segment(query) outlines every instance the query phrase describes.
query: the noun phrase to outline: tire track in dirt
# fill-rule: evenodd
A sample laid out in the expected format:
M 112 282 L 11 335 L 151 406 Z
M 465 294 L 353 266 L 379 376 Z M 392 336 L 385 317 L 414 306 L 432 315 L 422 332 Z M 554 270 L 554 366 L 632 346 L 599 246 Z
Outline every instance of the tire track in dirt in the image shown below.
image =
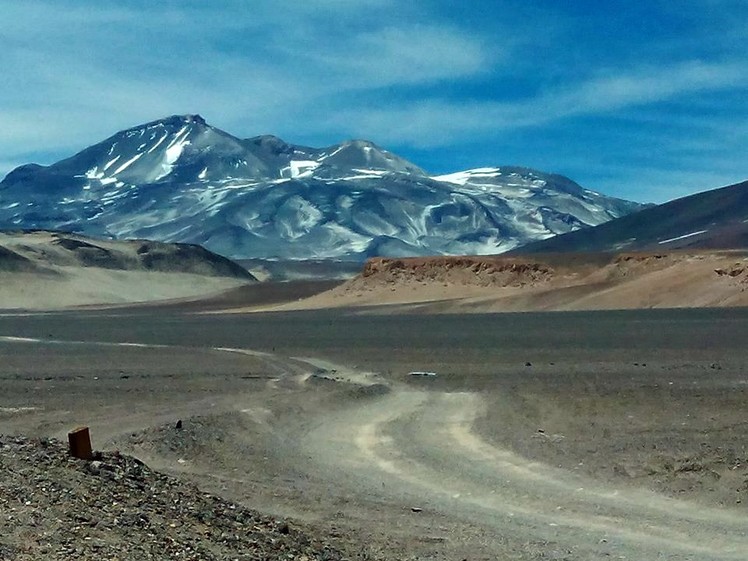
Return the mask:
M 389 481 L 380 487 L 419 497 L 442 511 L 489 527 L 499 533 L 558 541 L 591 560 L 615 553 L 629 559 L 744 560 L 748 545 L 748 519 L 740 513 L 707 508 L 642 491 L 607 489 L 599 483 L 528 460 L 488 443 L 473 432 L 473 424 L 485 405 L 479 395 L 468 393 L 454 394 L 395 388 L 392 393 L 371 404 L 350 410 L 348 415 L 337 416 L 318 428 L 312 439 L 317 450 L 333 451 L 338 468 L 358 474 L 358 480 L 376 490 L 378 477 Z

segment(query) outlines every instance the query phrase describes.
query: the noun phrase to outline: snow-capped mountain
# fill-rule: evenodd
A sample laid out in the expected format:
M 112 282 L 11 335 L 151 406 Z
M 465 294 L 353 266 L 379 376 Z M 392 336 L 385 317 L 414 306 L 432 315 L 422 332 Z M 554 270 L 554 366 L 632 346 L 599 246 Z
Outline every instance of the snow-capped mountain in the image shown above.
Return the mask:
M 637 203 L 607 197 L 585 189 L 564 177 L 517 167 L 484 168 L 433 177 L 415 165 L 367 141 L 355 140 L 321 149 L 289 144 L 274 136 L 240 139 L 207 124 L 198 114 L 171 117 L 128 129 L 51 166 L 25 165 L 13 170 L 0 184 L 0 228 L 55 229 L 116 238 L 148 238 L 161 241 L 196 243 L 220 254 L 238 258 L 319 259 L 362 259 L 372 255 L 479 254 L 499 253 L 531 241 L 605 222 L 643 208 Z

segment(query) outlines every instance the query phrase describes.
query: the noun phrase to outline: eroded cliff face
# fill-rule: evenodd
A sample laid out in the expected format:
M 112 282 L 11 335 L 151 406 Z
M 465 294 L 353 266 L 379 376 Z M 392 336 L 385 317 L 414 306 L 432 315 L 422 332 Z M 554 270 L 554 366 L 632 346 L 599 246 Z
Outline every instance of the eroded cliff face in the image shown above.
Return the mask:
M 373 258 L 367 261 L 360 276 L 351 283 L 358 281 L 373 283 L 412 283 L 435 282 L 504 287 L 534 285 L 550 281 L 554 275 L 553 267 L 538 261 L 529 261 L 519 258 L 468 256 L 452 257 L 438 256 L 422 258 Z
M 608 253 L 449 257 L 442 256 L 418 258 L 376 258 L 368 260 L 358 276 L 326 293 L 318 295 L 293 307 L 306 308 L 394 305 L 421 312 L 482 312 L 707 307 L 746 306 L 748 301 L 748 251 Z

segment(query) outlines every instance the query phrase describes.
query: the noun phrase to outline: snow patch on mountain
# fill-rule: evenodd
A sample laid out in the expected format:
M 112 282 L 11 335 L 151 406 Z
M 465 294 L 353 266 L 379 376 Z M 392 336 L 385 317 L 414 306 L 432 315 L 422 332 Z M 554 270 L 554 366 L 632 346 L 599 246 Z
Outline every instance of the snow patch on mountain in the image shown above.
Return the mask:
M 703 234 L 708 232 L 708 230 L 701 230 L 666 239 L 658 242 L 659 245 L 665 244 Z
M 488 167 L 486 168 L 478 168 L 444 175 L 434 176 L 431 178 L 437 181 L 441 181 L 461 185 L 465 185 L 479 179 L 492 179 L 500 176 L 501 172 L 500 168 L 494 168 Z
M 168 137 L 168 133 L 165 133 L 147 152 L 147 153 L 151 153 L 155 151 Z M 156 135 L 151 135 L 151 139 L 152 141 L 155 136 Z
M 185 147 L 191 143 L 185 138 L 189 132 L 188 126 L 184 126 L 175 136 L 173 140 L 168 145 L 164 153 L 164 156 L 160 172 L 154 179 L 155 182 L 172 172 L 174 165 L 178 160 L 182 154 Z M 136 159 L 140 157 L 141 154 L 135 157 Z
M 314 171 L 320 164 L 320 162 L 309 160 L 291 160 L 288 166 L 281 169 L 280 172 L 282 176 L 289 177 L 294 179 L 304 177 L 312 177 Z
M 143 155 L 140 153 L 138 153 L 128 160 L 114 171 L 113 174 L 115 176 L 120 173 L 126 169 L 132 164 L 139 159 Z M 106 167 L 105 170 L 107 169 Z

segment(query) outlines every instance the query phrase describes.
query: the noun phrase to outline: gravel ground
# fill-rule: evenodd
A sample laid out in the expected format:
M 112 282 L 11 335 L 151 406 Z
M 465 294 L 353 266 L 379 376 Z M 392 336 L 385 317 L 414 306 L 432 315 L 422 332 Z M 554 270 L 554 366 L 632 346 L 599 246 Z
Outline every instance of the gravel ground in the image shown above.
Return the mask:
M 341 311 L 285 314 L 198 314 L 146 307 L 130 309 L 0 316 L 0 433 L 62 438 L 74 425 L 89 425 L 96 447 L 127 453 L 202 490 L 273 517 L 292 520 L 290 527 L 338 549 L 345 558 L 530 560 L 745 561 L 748 548 L 746 421 L 748 309 L 432 316 L 375 316 Z M 4 547 L 33 544 L 38 527 L 81 511 L 79 503 L 51 502 L 58 515 L 26 520 L 0 529 Z M 16 558 L 71 558 L 54 548 L 16 554 Z M 97 558 L 149 558 L 138 552 L 126 557 L 119 546 Z M 96 478 L 72 462 L 68 471 L 89 484 Z M 141 539 L 134 531 L 106 534 L 111 539 Z M 166 518 L 148 517 L 176 535 Z M 29 472 L 44 478 L 50 474 L 41 464 Z M 55 476 L 75 490 L 79 479 Z M 215 554 L 230 559 L 240 557 L 230 550 Z M 360 389 L 365 372 L 373 386 Z M 434 372 L 437 376 L 411 376 L 410 372 Z
M 283 520 L 269 517 L 201 491 L 197 487 L 153 470 L 139 460 L 116 452 L 97 454 L 97 459 L 91 462 L 70 458 L 63 443 L 54 439 L 31 439 L 15 436 L 0 436 L 0 559 L 120 559 L 251 560 L 280 559 L 337 561 L 347 557 Z

